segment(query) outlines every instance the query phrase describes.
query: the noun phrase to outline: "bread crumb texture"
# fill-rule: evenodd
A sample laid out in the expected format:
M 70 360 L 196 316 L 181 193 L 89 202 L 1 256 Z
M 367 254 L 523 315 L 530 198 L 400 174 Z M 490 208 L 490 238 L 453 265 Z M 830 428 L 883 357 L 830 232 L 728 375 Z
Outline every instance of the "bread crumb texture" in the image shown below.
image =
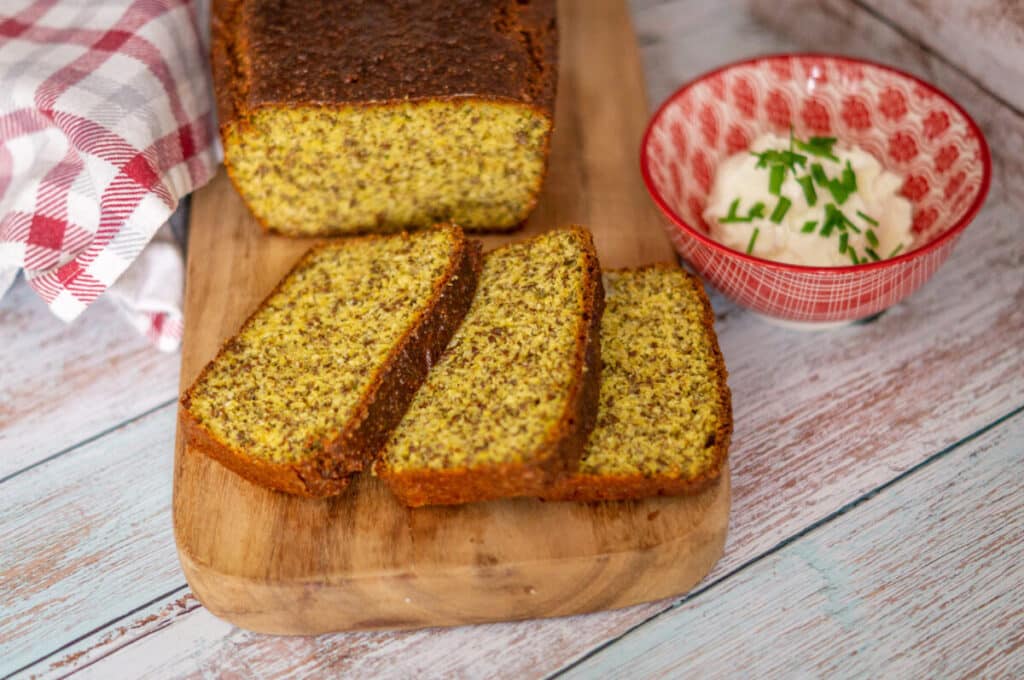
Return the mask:
M 584 299 L 587 264 L 583 232 L 562 229 L 490 252 L 485 258 L 474 302 L 440 362 L 434 367 L 384 451 L 382 461 L 393 474 L 413 470 L 467 469 L 509 463 L 530 463 L 564 413 L 571 385 L 577 378 L 575 356 L 577 341 L 586 312 Z
M 239 190 L 257 218 L 274 231 L 292 235 L 329 235 L 363 232 L 387 232 L 451 221 L 469 230 L 513 228 L 525 220 L 536 201 L 545 168 L 550 118 L 526 104 L 468 99 L 458 99 L 324 107 L 302 106 L 266 106 L 255 111 L 243 122 L 231 124 L 225 130 L 225 161 Z
M 580 468 L 581 475 L 665 476 L 675 478 L 696 478 L 717 466 L 716 433 L 729 419 L 723 398 L 718 353 L 702 299 L 699 281 L 675 267 L 653 267 L 632 271 L 605 273 L 606 306 L 601 325 L 603 369 L 596 426 L 589 439 Z
M 412 234 L 362 239 L 317 247 L 305 256 L 198 380 L 190 392 L 190 413 L 219 440 L 252 456 L 276 463 L 296 462 L 317 454 L 342 431 L 390 350 L 429 304 L 433 288 L 441 283 L 457 245 L 456 231 L 446 228 Z

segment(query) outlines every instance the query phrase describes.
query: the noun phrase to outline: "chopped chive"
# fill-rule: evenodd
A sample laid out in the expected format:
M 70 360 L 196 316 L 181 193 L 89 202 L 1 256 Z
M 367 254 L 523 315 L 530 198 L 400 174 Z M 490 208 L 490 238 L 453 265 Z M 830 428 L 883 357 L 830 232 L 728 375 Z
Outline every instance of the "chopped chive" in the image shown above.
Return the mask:
M 837 204 L 841 205 L 846 202 L 849 196 L 849 192 L 844 184 L 838 180 L 832 179 L 827 181 L 826 186 Z
M 805 142 L 800 140 L 796 140 L 796 147 L 809 154 L 819 157 L 827 158 L 834 161 L 839 161 L 838 157 L 834 155 L 832 148 L 838 139 L 831 137 L 812 137 L 809 141 Z
M 895 257 L 898 253 L 902 251 L 904 245 L 905 244 L 901 243 L 889 254 L 888 258 L 890 258 Z
M 780 195 L 781 190 L 786 174 L 786 166 L 782 165 L 772 165 L 770 176 L 769 191 L 774 195 Z
M 791 205 L 791 201 L 787 198 L 781 195 L 770 217 L 771 221 L 777 224 L 781 223 L 789 209 Z
M 858 265 L 861 263 L 857 256 L 854 248 L 850 247 L 847 252 L 851 260 L 854 265 Z
M 807 160 L 807 156 L 784 150 L 770 149 L 762 152 L 751 152 L 754 156 L 758 158 L 757 168 L 763 168 L 773 165 L 779 164 L 787 166 L 795 171 L 796 166 L 803 167 Z
M 839 241 L 839 252 L 842 254 L 846 253 L 848 246 L 848 233 L 844 232 L 840 234 Z
M 811 173 L 814 181 L 824 188 L 827 188 L 828 184 L 828 179 L 823 167 L 820 163 L 814 163 L 811 167 Z
M 865 252 L 870 256 L 872 260 L 876 261 L 880 261 L 881 258 L 878 255 L 876 251 L 869 247 L 870 248 L 865 248 Z
M 872 247 L 877 248 L 879 244 L 879 241 L 874 231 L 868 228 L 866 235 L 868 241 Z
M 847 221 L 846 226 L 853 231 L 858 234 L 862 233 L 861 229 L 856 226 L 853 222 Z
M 843 171 L 842 180 L 845 189 L 850 193 L 855 193 L 857 190 L 857 182 L 856 175 L 849 160 L 847 160 Z
M 797 181 L 802 188 L 806 201 L 809 206 L 814 206 L 817 201 L 817 194 L 814 188 L 812 176 L 805 176 L 797 178 Z
M 878 221 L 877 221 L 868 215 L 858 210 L 856 214 L 864 220 L 864 221 L 869 223 L 874 226 L 878 226 L 879 225 Z
M 765 204 L 762 202 L 757 202 L 750 208 L 746 216 L 744 217 L 737 214 L 740 199 L 736 198 L 730 205 L 729 212 L 726 216 L 719 218 L 719 222 L 723 224 L 732 223 L 742 223 L 751 222 L 756 218 L 764 218 Z
M 833 220 L 826 220 L 823 225 L 819 233 L 819 235 L 825 238 L 830 237 L 837 223 Z
M 747 254 L 751 254 L 759 234 L 759 228 L 755 228 L 752 233 L 751 238 L 748 244 L 746 251 Z
M 817 225 L 817 221 L 813 220 L 805 222 L 801 230 L 801 233 L 811 233 L 815 231 Z

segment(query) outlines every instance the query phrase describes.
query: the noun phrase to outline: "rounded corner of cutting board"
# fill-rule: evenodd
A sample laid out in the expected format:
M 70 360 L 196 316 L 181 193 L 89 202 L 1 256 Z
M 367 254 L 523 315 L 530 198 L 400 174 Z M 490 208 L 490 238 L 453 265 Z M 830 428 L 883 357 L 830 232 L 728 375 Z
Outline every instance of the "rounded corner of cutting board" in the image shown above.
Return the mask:
M 376 555 L 391 540 L 380 541 L 363 554 L 351 546 L 341 546 L 341 556 L 310 555 L 309 560 L 291 561 L 291 566 L 269 563 L 259 557 L 311 549 L 309 540 L 276 534 L 262 545 L 263 531 L 230 536 L 219 521 L 218 539 L 203 546 L 188 543 L 196 517 L 178 518 L 179 504 L 194 505 L 176 496 L 175 535 L 180 563 L 194 595 L 215 615 L 250 631 L 277 634 L 314 634 L 338 631 L 438 627 L 584 614 L 682 595 L 704 578 L 724 552 L 732 490 L 727 465 L 716 483 L 697 495 L 620 503 L 545 503 L 528 499 L 494 502 L 456 508 L 402 509 L 377 482 L 367 482 L 352 496 L 312 503 L 252 487 L 215 463 L 188 455 L 196 471 L 228 479 L 225 498 L 250 493 L 247 503 L 281 503 L 281 514 L 297 515 L 331 506 L 346 513 L 368 496 L 399 530 L 397 555 Z M 520 518 L 537 527 L 539 536 L 513 535 Z M 322 564 L 320 571 L 289 571 L 306 561 Z M 199 501 L 217 517 L 223 504 Z M 334 534 L 347 534 L 350 526 L 337 526 Z M 231 559 L 232 554 L 250 556 L 250 560 Z M 214 542 L 226 552 L 210 549 Z M 201 560 L 195 550 L 206 552 Z

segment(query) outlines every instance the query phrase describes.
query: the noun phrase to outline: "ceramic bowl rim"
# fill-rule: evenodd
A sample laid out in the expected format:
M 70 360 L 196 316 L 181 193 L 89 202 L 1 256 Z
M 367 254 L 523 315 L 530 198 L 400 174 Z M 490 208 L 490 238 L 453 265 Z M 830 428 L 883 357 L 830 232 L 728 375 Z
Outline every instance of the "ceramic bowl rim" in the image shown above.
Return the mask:
M 729 63 L 706 72 L 685 83 L 666 98 L 651 117 L 642 138 L 640 148 L 640 163 L 643 180 L 648 192 L 659 208 L 676 226 L 706 246 L 724 255 L 759 267 L 793 272 L 831 275 L 846 274 L 850 272 L 873 271 L 896 266 L 927 255 L 958 236 L 973 220 L 981 208 L 990 190 L 992 167 L 990 150 L 986 139 L 976 121 L 951 97 L 935 86 L 905 71 L 871 60 L 834 54 L 811 52 L 787 52 L 761 55 Z M 830 266 L 812 266 L 782 263 L 737 251 L 715 240 L 689 224 L 669 205 L 655 185 L 652 175 L 649 150 L 653 131 L 666 109 L 695 86 L 721 73 L 760 62 L 795 59 L 827 60 L 855 65 L 864 65 L 883 70 L 904 78 L 940 97 L 952 106 L 964 119 L 970 132 L 979 142 L 983 174 L 981 183 L 971 205 L 957 222 L 931 241 L 915 249 L 889 259 L 855 265 Z

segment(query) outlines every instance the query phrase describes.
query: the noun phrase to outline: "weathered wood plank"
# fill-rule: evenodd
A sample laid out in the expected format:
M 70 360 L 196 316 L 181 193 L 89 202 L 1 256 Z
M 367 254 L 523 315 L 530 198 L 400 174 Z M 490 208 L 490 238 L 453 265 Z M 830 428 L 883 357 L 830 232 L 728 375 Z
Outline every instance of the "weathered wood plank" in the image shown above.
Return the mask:
M 1002 204 L 989 207 L 935 282 L 876 322 L 824 335 L 797 334 L 774 328 L 720 301 L 720 331 L 734 389 L 736 432 L 733 454 L 734 509 L 727 553 L 711 578 L 721 577 L 933 454 L 1024 403 L 1024 359 L 1019 341 L 1024 335 L 1024 284 L 1019 275 L 1024 258 L 1024 243 L 1014 236 L 1015 211 Z M 201 668 L 248 666 L 268 675 L 308 662 L 310 669 L 345 668 L 357 674 L 434 672 L 455 675 L 477 671 L 510 676 L 533 676 L 552 671 L 669 605 L 665 602 L 584 617 L 453 629 L 392 633 L 363 633 L 312 638 L 272 638 L 206 622 L 193 631 L 191 621 L 206 621 L 207 613 L 199 610 L 148 635 L 145 657 L 165 673 L 187 662 Z M 68 656 L 91 648 L 90 659 L 107 653 L 99 643 L 109 630 L 98 633 L 67 652 Z M 159 604 L 110 627 L 131 629 L 137 622 L 161 616 Z M 136 653 L 121 636 L 111 658 Z
M 718 578 L 874 487 L 1022 403 L 1024 359 L 1021 355 L 1022 320 L 1024 247 L 1013 235 L 1020 222 L 1001 185 L 946 267 L 920 293 L 873 324 L 826 335 L 801 335 L 770 328 L 716 296 L 714 301 L 737 402 L 737 441 L 733 450 L 735 497 L 731 540 L 725 558 L 712 578 Z M 100 670 L 133 656 L 136 639 L 154 640 L 148 651 L 152 668 L 216 668 L 225 661 L 252 674 L 295 668 L 402 673 L 420 671 L 532 676 L 561 666 L 664 607 L 665 603 L 571 619 L 395 634 L 358 634 L 310 639 L 277 639 L 251 635 L 220 624 L 201 608 L 168 614 L 160 610 L 180 595 L 129 616 L 29 670 L 33 673 L 63 673 L 78 666 L 49 667 L 113 635 L 117 642 L 93 649 L 88 657 Z M 661 78 L 662 92 L 713 65 L 704 62 L 706 49 L 722 49 L 722 61 L 786 47 L 782 39 L 757 37 L 766 33 L 741 9 L 733 14 L 706 13 L 717 1 L 654 4 L 636 15 L 640 35 L 647 36 L 644 50 L 653 94 Z M 864 437 L 848 417 L 860 409 L 858 399 L 874 403 L 877 414 L 896 414 L 878 436 Z M 734 22 L 736 34 L 718 25 L 714 45 L 703 37 L 714 27 L 680 19 L 663 31 L 674 11 Z M 652 49 L 674 54 L 669 67 L 651 60 Z M 882 42 L 874 58 L 885 58 L 892 48 Z M 1021 194 L 1019 175 L 1004 184 Z M 136 556 L 142 565 L 152 565 L 141 551 Z M 833 422 L 841 423 L 840 433 L 830 432 Z M 142 602 L 162 592 L 151 589 Z M 754 35 L 747 52 L 741 44 Z M 54 640 L 54 650 L 68 640 Z M 763 47 L 769 39 L 780 47 Z
M 857 0 L 860 4 L 870 7 L 912 37 L 953 61 L 960 68 L 1020 111 L 1024 111 L 1024 93 L 1019 86 L 1024 80 L 1024 4 L 1017 0 L 900 0 Z
M 574 667 L 564 677 L 674 677 L 696 668 L 705 678 L 748 677 L 1020 677 L 1024 674 L 1024 574 L 1019 557 L 1024 538 L 1024 476 L 1010 472 L 1024 466 L 1024 413 L 1018 415 L 901 480 L 872 499 L 633 632 Z
M 157 352 L 122 319 L 114 306 L 101 299 L 70 326 L 56 320 L 25 282 L 19 282 L 0 303 L 0 479 L 54 454 L 176 397 L 179 355 Z
M 962 70 L 956 56 L 945 53 L 946 42 L 938 41 L 936 50 L 910 41 L 898 30 L 861 6 L 858 0 L 750 0 L 751 11 L 770 28 L 793 40 L 806 50 L 819 50 L 882 61 L 912 73 L 944 90 L 960 103 L 979 123 L 994 151 L 993 194 L 1008 190 L 1008 197 L 1019 206 L 1024 204 L 1024 191 L 1019 178 L 1024 177 L 1024 117 L 988 94 Z M 964 12 L 975 3 L 958 3 Z M 1019 91 L 1016 80 L 1007 86 Z M 983 5 L 992 4 L 990 0 L 984 0 Z
M 0 675 L 31 662 L 64 644 L 151 600 L 155 595 L 183 585 L 174 547 L 170 517 L 173 432 L 176 404 L 172 404 L 98 439 L 25 472 L 0 487 L 0 593 Z

